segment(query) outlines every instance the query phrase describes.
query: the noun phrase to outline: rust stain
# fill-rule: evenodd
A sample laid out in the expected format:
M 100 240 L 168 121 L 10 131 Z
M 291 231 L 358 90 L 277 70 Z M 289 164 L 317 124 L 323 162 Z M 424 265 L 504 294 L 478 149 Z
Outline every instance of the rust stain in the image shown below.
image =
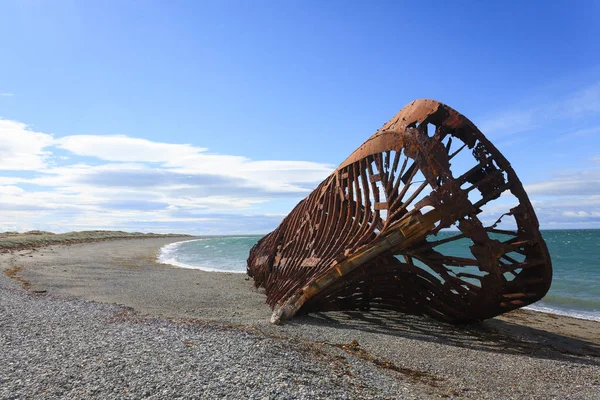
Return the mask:
M 540 233 L 537 218 L 521 183 L 509 163 L 471 121 L 448 106 L 433 100 L 416 100 L 405 107 L 353 153 L 282 221 L 279 227 L 259 241 L 250 252 L 246 269 L 257 287 L 265 287 L 268 304 L 274 309 L 272 322 L 279 322 L 301 312 L 379 308 L 431 317 L 455 323 L 483 320 L 530 304 L 542 298 L 550 287 L 552 276 L 551 260 Z M 464 252 L 453 255 L 448 243 L 463 244 Z M 439 234 L 445 228 L 452 228 L 455 232 Z

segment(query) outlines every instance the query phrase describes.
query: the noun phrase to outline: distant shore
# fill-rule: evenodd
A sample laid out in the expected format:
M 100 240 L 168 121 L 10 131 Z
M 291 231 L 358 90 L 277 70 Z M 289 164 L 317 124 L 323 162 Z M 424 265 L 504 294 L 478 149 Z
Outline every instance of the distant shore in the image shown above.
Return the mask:
M 50 302 L 52 298 L 82 299 L 105 303 L 114 303 L 129 307 L 139 316 L 158 317 L 242 331 L 275 341 L 292 340 L 319 350 L 326 357 L 343 355 L 352 363 L 365 363 L 377 366 L 380 376 L 368 377 L 370 384 L 377 386 L 377 379 L 399 378 L 400 385 L 412 385 L 422 398 L 445 396 L 461 398 L 488 398 L 511 397 L 546 398 L 550 397 L 593 398 L 600 391 L 600 323 L 526 310 L 518 310 L 482 323 L 459 327 L 445 324 L 426 318 L 374 311 L 367 313 L 321 313 L 300 317 L 283 326 L 272 326 L 268 322 L 271 311 L 265 304 L 264 294 L 256 290 L 243 274 L 216 273 L 174 267 L 156 262 L 158 250 L 166 244 L 189 239 L 181 236 L 160 237 L 144 235 L 144 239 L 127 236 L 127 240 L 100 238 L 94 243 L 61 242 L 69 245 L 14 247 L 0 255 L 0 261 L 4 274 L 16 279 L 30 293 L 42 293 Z M 418 379 L 407 378 L 408 371 L 417 371 Z M 382 393 L 382 397 L 395 397 L 394 393 Z
M 0 232 L 0 253 L 10 252 L 29 249 L 35 249 L 53 245 L 66 245 L 97 242 L 111 240 L 151 238 L 176 237 L 194 238 L 190 235 L 143 233 L 139 232 L 109 231 L 100 230 L 71 232 L 58 234 L 45 231 L 35 230 L 21 233 L 17 232 Z

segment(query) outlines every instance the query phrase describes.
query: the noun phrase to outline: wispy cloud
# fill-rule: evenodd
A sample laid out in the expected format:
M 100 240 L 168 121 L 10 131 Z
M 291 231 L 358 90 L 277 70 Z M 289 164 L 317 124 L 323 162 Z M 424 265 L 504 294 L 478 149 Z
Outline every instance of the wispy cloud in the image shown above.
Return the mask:
M 559 115 L 570 117 L 582 117 L 591 113 L 600 113 L 600 81 L 586 88 L 568 96 L 567 100 L 557 103 Z
M 23 123 L 0 119 L 0 230 L 51 227 L 56 230 L 111 227 L 115 228 L 149 226 L 153 222 L 163 224 L 188 224 L 197 226 L 191 232 L 204 233 L 209 220 L 214 233 L 219 225 L 215 219 L 228 219 L 220 233 L 227 232 L 227 225 L 240 231 L 244 226 L 233 222 L 236 216 L 245 215 L 244 221 L 263 221 L 247 230 L 255 232 L 258 226 L 264 232 L 275 227 L 281 216 L 259 217 L 267 212 L 259 206 L 263 203 L 288 199 L 291 206 L 309 193 L 311 189 L 331 173 L 334 166 L 307 161 L 268 160 L 256 161 L 245 157 L 223 154 L 212 154 L 205 148 L 192 145 L 158 142 L 120 135 L 75 135 L 57 138 L 50 134 L 35 131 Z
M 566 142 L 575 139 L 582 139 L 587 138 L 600 134 L 600 126 L 595 126 L 593 127 L 587 128 L 565 133 L 565 134 L 558 138 L 557 141 L 562 142 Z
M 482 131 L 493 140 L 498 147 L 506 148 L 515 143 L 539 141 L 545 149 L 551 149 L 553 162 L 541 169 L 548 170 L 560 167 L 559 157 L 567 157 L 575 161 L 568 164 L 571 168 L 558 171 L 544 179 L 532 182 L 525 182 L 525 188 L 533 204 L 542 228 L 598 228 L 600 224 L 600 167 L 600 156 L 590 157 L 589 152 L 596 146 L 600 127 L 600 82 L 596 82 L 571 93 L 553 95 L 545 98 L 539 96 L 529 104 L 521 102 L 519 107 L 506 110 L 490 115 L 478 124 Z M 522 149 L 512 149 L 514 155 L 527 151 L 535 151 L 527 147 Z M 578 168 L 588 160 L 588 164 Z M 579 158 L 577 152 L 582 152 Z
M 600 195 L 600 169 L 589 169 L 585 170 L 566 171 L 559 174 L 546 181 L 525 185 L 526 190 L 530 196 L 579 196 Z
M 597 228 L 600 223 L 600 169 L 589 168 L 577 170 L 565 171 L 556 174 L 547 180 L 525 185 L 525 188 L 531 199 L 542 228 L 548 229 L 553 228 Z
M 0 96 L 5 97 L 12 97 L 13 95 L 13 93 L 7 92 L 0 92 Z
M 50 153 L 47 149 L 53 142 L 53 138 L 51 135 L 31 130 L 28 126 L 22 123 L 14 121 L 0 119 L 0 170 L 37 170 L 45 166 Z
M 542 200 L 534 200 L 532 201 L 542 228 L 550 229 L 554 228 L 558 229 L 563 228 L 597 228 L 600 222 L 600 195 L 589 195 L 587 196 L 564 196 L 556 198 L 545 198 Z
M 75 135 L 58 138 L 50 134 L 34 130 L 21 122 L 0 119 L 0 230 L 48 229 L 57 231 L 99 228 L 164 231 L 175 230 L 199 233 L 264 232 L 273 229 L 291 207 L 332 172 L 333 166 L 307 161 L 271 160 L 256 161 L 242 156 L 210 153 L 208 149 L 194 145 L 159 142 L 126 136 Z M 595 227 L 600 223 L 600 172 L 598 155 L 587 168 L 560 172 L 543 181 L 533 182 L 526 186 L 543 228 L 580 227 Z M 498 211 L 489 207 L 484 211 L 494 218 L 496 212 L 506 210 L 508 205 L 502 204 Z M 594 134 L 596 127 L 571 133 L 579 135 Z
M 504 134 L 514 134 L 534 129 L 540 125 L 536 122 L 537 112 L 532 109 L 528 110 L 515 111 L 505 111 L 483 120 L 479 125 L 480 129 L 487 135 L 493 136 L 499 133 Z
M 54 143 L 56 146 L 81 156 L 86 156 L 98 158 L 106 161 L 121 162 L 161 162 L 165 163 L 176 159 L 187 158 L 207 150 L 187 144 L 172 144 L 153 141 L 121 135 L 74 135 L 57 139 Z
M 579 119 L 591 115 L 600 113 L 600 82 L 599 82 L 580 90 L 563 96 L 557 100 L 539 103 L 521 108 L 517 109 L 510 109 L 484 117 L 478 125 L 485 134 L 494 137 L 509 135 L 530 131 L 538 128 L 560 119 Z

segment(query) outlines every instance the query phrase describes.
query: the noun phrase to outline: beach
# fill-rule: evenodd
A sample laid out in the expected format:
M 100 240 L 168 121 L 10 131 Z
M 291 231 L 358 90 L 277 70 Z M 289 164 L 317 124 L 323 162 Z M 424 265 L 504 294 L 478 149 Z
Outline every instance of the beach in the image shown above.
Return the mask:
M 244 274 L 208 272 L 156 263 L 158 250 L 166 244 L 187 239 L 175 237 L 152 237 L 18 249 L 0 254 L 0 265 L 4 273 L 0 276 L 0 345 L 4 368 L 0 373 L 0 398 L 49 397 L 76 397 L 159 398 L 176 396 L 214 398 L 550 398 L 593 399 L 600 397 L 600 323 L 521 309 L 481 323 L 454 327 L 428 318 L 376 311 L 321 313 L 298 317 L 280 327 L 268 323 L 271 313 L 264 296 Z

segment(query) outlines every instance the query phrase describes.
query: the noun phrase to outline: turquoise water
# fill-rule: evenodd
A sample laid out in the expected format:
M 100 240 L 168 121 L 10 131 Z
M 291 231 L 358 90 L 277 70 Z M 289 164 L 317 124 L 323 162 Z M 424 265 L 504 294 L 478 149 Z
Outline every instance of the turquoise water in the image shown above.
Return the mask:
M 169 244 L 162 248 L 158 258 L 160 262 L 174 265 L 185 268 L 199 269 L 208 271 L 238 273 L 246 273 L 246 263 L 251 247 L 258 242 L 262 235 L 255 236 L 224 236 L 206 237 L 199 239 Z
M 553 279 L 552 286 L 546 297 L 528 308 L 541 311 L 567 315 L 600 321 L 600 230 L 548 230 L 542 232 L 548 246 L 553 262 Z M 250 249 L 262 236 L 222 236 L 218 237 L 209 237 L 167 245 L 161 251 L 159 261 L 186 268 L 193 268 L 211 271 L 245 273 L 246 269 L 246 261 Z M 458 241 L 446 244 L 443 253 L 468 257 L 470 253 L 466 245 Z M 451 233 L 440 233 L 443 236 Z
M 582 318 L 600 321 L 600 230 L 549 230 L 542 233 L 549 249 L 553 264 L 553 279 L 551 288 L 547 295 L 540 301 L 529 307 L 536 310 L 575 316 Z

